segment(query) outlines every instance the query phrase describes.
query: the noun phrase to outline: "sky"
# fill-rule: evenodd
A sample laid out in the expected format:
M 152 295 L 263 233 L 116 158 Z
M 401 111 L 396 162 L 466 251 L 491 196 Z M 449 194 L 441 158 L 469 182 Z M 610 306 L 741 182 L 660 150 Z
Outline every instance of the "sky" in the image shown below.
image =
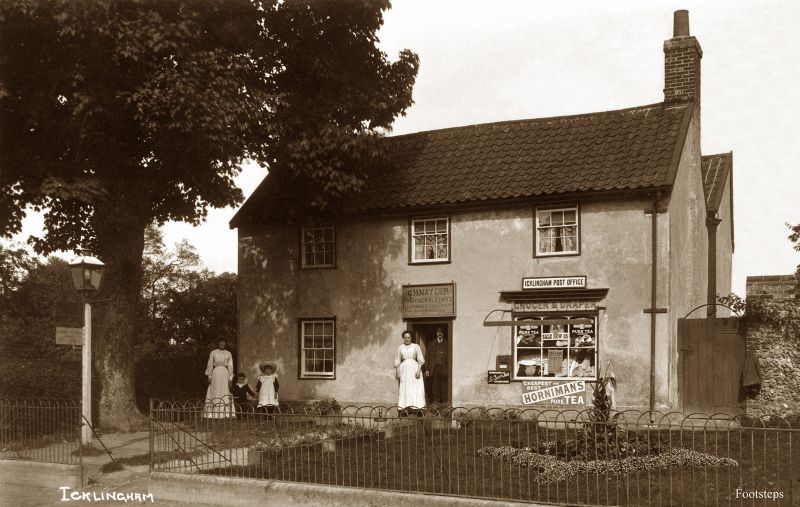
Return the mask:
M 395 123 L 393 134 L 489 122 L 576 114 L 617 109 L 663 101 L 663 41 L 672 35 L 673 10 L 689 9 L 691 34 L 697 37 L 703 49 L 701 86 L 703 155 L 733 151 L 735 248 L 732 289 L 743 296 L 746 276 L 792 273 L 800 262 L 800 254 L 791 249 L 786 223 L 800 223 L 800 185 L 798 128 L 800 121 L 800 2 L 794 1 L 560 1 L 394 0 L 379 34 L 381 48 L 394 60 L 401 49 L 409 48 L 420 56 L 420 69 L 414 89 L 414 105 Z M 211 210 L 205 223 L 198 227 L 176 223 L 165 224 L 164 232 L 168 245 L 185 238 L 195 245 L 205 265 L 218 272 L 236 270 L 236 234 L 227 227 L 235 209 Z M 246 164 L 236 182 L 248 197 L 266 173 L 265 169 Z M 29 216 L 19 240 L 42 230 L 41 217 Z

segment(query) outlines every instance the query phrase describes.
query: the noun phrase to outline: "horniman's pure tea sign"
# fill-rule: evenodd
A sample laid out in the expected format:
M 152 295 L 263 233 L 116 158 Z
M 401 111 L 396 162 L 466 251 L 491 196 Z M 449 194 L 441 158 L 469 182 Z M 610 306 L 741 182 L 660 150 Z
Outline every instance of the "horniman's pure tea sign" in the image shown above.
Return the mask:
M 455 288 L 453 283 L 446 284 L 408 285 L 402 286 L 403 312 L 403 318 L 442 317 L 455 317 Z
M 522 290 L 565 288 L 586 288 L 586 276 L 567 276 L 565 277 L 525 277 L 522 281 Z
M 526 405 L 537 404 L 556 405 L 575 406 L 586 405 L 586 387 L 584 381 L 523 381 L 522 386 L 523 391 L 522 398 L 522 404 Z

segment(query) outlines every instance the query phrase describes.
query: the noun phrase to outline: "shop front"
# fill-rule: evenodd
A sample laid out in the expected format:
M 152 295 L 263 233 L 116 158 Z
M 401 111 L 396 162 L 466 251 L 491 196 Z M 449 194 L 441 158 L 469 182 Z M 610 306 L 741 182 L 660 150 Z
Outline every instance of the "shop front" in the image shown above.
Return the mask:
M 570 407 L 579 408 L 589 404 L 593 385 L 599 376 L 607 374 L 600 366 L 599 355 L 602 338 L 598 325 L 600 312 L 605 309 L 598 303 L 608 294 L 608 289 L 588 289 L 586 276 L 565 276 L 561 277 L 527 277 L 522 279 L 522 290 L 501 291 L 500 300 L 511 305 L 510 309 L 491 312 L 484 321 L 484 326 L 510 329 L 511 355 L 497 355 L 495 369 L 488 372 L 487 379 L 490 384 L 519 384 L 520 405 Z

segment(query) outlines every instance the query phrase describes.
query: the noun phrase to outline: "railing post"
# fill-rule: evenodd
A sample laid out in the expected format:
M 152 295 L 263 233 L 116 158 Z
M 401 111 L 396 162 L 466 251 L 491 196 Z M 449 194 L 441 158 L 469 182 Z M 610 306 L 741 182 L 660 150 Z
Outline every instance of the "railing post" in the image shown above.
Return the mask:
M 80 474 L 80 478 L 81 488 L 87 485 L 85 474 L 85 470 L 83 464 L 83 423 L 84 425 L 83 416 L 83 405 L 82 403 L 79 405 L 73 405 L 73 409 L 76 410 L 78 418 L 80 423 L 79 427 L 78 442 L 78 454 Z
M 149 411 L 148 418 L 149 426 L 148 431 L 149 435 L 149 472 L 152 473 L 154 468 L 154 425 L 153 421 L 154 413 L 154 408 L 155 404 L 153 398 L 149 398 Z

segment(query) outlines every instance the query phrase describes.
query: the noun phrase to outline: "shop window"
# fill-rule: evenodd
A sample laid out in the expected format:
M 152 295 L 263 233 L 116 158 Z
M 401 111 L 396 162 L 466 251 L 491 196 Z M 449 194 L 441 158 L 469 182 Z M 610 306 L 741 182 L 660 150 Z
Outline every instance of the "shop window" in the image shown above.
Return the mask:
M 514 327 L 513 350 L 514 378 L 521 380 L 549 378 L 579 379 L 596 378 L 597 347 L 596 316 L 562 316 L 534 316 L 516 317 L 515 320 L 536 321 L 541 323 L 527 323 Z
M 411 231 L 410 235 L 411 241 L 410 249 L 411 263 L 417 263 L 446 262 L 450 260 L 449 222 L 449 218 L 445 217 L 440 217 L 436 218 L 412 219 L 410 225 Z
M 301 319 L 300 324 L 300 378 L 335 378 L 335 319 Z
M 535 252 L 537 256 L 548 256 L 574 254 L 579 254 L 579 211 L 577 206 L 570 207 L 550 208 L 536 208 L 536 217 Z
M 328 226 L 304 227 L 301 230 L 301 262 L 303 268 L 312 268 L 335 267 L 335 229 L 333 225 Z

